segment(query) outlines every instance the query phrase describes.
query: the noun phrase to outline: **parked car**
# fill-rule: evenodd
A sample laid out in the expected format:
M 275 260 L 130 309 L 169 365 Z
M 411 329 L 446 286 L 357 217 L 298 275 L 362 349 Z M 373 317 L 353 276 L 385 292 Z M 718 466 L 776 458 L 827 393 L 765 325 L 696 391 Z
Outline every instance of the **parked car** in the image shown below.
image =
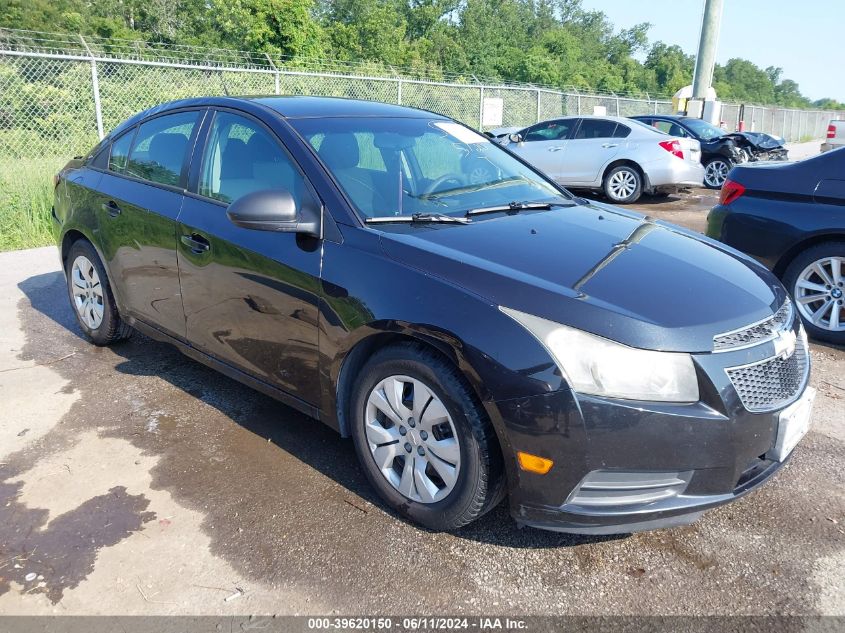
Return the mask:
M 83 332 L 97 345 L 116 343 L 136 329 L 351 436 L 363 472 L 383 500 L 398 512 L 434 530 L 454 530 L 485 514 L 508 494 L 512 514 L 520 524 L 581 533 L 616 533 L 688 523 L 704 510 L 743 496 L 779 470 L 807 427 L 813 391 L 806 386 L 810 363 L 803 332 L 781 283 L 762 266 L 700 235 L 624 210 L 575 198 L 529 164 L 478 133 L 446 117 L 410 108 L 352 100 L 311 97 L 219 98 L 181 100 L 144 111 L 118 126 L 84 158 L 72 161 L 58 174 L 53 217 L 71 304 Z M 472 182 L 469 173 L 484 164 L 493 167 L 493 180 Z
M 575 189 L 601 190 L 614 203 L 624 204 L 636 202 L 642 194 L 667 193 L 688 186 L 701 186 L 703 178 L 698 141 L 672 138 L 653 129 L 621 117 L 582 116 L 548 120 L 514 132 L 512 128 L 491 129 L 488 135 L 507 145 L 509 149 L 549 175 L 559 184 Z
M 825 152 L 845 146 L 845 120 L 831 120 L 827 128 L 826 141 L 821 146 L 821 152 Z
M 784 146 L 784 139 L 757 132 L 739 132 L 729 133 L 717 126 L 698 118 L 672 115 L 645 115 L 632 118 L 674 136 L 692 138 L 699 141 L 701 149 L 701 161 L 705 168 L 704 183 L 708 188 L 720 189 L 733 165 L 749 161 L 766 160 L 787 160 L 788 153 Z
M 708 219 L 708 235 L 750 255 L 775 272 L 792 295 L 809 334 L 818 339 L 845 345 L 845 178 L 845 148 L 798 162 L 785 163 L 745 164 L 733 168 L 720 194 L 720 204 L 711 210 Z

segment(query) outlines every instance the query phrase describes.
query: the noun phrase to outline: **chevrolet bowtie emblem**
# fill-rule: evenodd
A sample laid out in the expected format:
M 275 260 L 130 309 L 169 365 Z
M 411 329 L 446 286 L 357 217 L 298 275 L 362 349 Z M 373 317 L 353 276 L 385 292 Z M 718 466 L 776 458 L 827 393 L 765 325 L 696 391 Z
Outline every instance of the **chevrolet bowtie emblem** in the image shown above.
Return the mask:
M 773 340 L 775 351 L 775 355 L 785 359 L 790 357 L 795 350 L 797 336 L 792 330 L 784 330 L 779 333 L 777 337 Z

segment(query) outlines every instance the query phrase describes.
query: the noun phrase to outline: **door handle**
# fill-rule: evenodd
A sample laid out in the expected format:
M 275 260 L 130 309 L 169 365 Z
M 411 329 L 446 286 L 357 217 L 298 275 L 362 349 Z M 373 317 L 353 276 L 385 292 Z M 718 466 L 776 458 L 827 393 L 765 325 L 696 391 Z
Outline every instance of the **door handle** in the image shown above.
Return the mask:
M 112 199 L 106 203 L 102 203 L 102 209 L 107 212 L 110 217 L 116 217 L 121 213 L 121 209 Z
M 196 254 L 200 254 L 208 251 L 211 247 L 209 242 L 199 234 L 194 233 L 189 235 L 182 235 L 180 239 L 183 244 L 189 247 L 192 252 Z
M 612 143 L 606 143 L 601 145 L 602 148 L 611 148 L 618 147 L 618 144 Z
M 548 148 L 548 151 L 551 152 L 556 152 L 564 149 L 564 147 L 562 146 L 555 146 Z

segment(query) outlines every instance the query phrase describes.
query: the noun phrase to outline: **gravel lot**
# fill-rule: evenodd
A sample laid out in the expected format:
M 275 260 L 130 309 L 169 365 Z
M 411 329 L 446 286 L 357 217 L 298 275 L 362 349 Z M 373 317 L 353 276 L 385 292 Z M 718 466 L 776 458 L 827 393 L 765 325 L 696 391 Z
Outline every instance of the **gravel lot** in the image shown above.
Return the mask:
M 373 496 L 356 464 L 351 444 L 325 427 L 180 355 L 176 350 L 139 336 L 107 350 L 83 341 L 69 308 L 54 248 L 0 254 L 0 400 L 0 614 L 376 614 L 441 613 L 464 614 L 845 614 L 845 350 L 813 344 L 814 382 L 819 391 L 812 428 L 787 467 L 766 486 L 734 504 L 710 512 L 694 526 L 614 538 L 585 538 L 517 528 L 503 506 L 457 535 L 422 532 L 385 510 Z M 641 211 L 700 230 L 715 195 L 703 190 L 637 205 Z

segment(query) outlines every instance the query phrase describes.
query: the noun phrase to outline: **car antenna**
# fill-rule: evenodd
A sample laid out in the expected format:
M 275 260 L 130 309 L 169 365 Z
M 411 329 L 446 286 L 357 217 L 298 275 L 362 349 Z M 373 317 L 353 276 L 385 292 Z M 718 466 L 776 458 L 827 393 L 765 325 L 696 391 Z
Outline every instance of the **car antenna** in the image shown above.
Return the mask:
M 223 91 L 226 97 L 230 96 L 226 85 L 225 79 L 223 75 L 223 71 L 221 70 L 219 75 L 223 90 Z

